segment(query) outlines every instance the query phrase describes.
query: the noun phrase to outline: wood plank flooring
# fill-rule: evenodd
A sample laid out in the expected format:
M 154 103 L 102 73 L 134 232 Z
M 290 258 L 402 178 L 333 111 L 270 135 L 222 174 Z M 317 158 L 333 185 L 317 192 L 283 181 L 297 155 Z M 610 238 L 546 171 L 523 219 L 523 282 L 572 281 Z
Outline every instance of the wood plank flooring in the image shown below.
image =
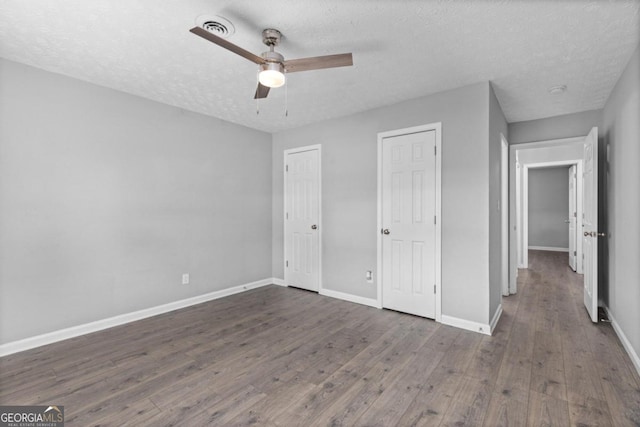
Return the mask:
M 68 426 L 112 425 L 189 426 L 223 425 L 228 426 L 492 426 L 640 426 L 640 379 L 609 323 L 591 324 L 582 303 L 582 278 L 569 270 L 563 253 L 531 251 L 530 269 L 519 272 L 519 294 L 503 299 L 504 313 L 492 338 L 405 314 L 362 306 L 291 288 L 266 287 L 36 349 L 0 358 L 0 405 L 53 404 L 64 405 Z

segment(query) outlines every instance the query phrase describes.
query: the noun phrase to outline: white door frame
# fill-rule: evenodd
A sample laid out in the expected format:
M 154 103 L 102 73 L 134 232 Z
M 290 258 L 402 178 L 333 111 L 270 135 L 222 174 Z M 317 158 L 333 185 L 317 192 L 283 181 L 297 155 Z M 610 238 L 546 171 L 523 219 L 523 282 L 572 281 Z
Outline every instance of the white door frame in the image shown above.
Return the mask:
M 322 268 L 322 234 L 323 230 L 322 215 L 322 155 L 321 144 L 317 144 L 284 150 L 283 167 L 283 209 L 284 235 L 283 247 L 284 258 L 283 263 L 285 283 L 286 286 L 286 276 L 287 268 L 286 264 L 287 256 L 287 222 L 286 218 L 287 206 L 287 173 L 286 168 L 288 155 L 303 152 L 317 150 L 318 152 L 318 240 L 318 294 L 323 291 Z
M 528 268 L 527 250 L 523 250 L 525 237 L 528 239 L 528 223 L 526 228 L 527 233 L 523 233 L 525 229 L 524 223 L 528 220 L 527 210 L 524 208 L 523 189 L 528 187 L 528 173 L 524 173 L 525 166 L 519 159 L 519 151 L 524 150 L 541 149 L 555 147 L 569 146 L 584 143 L 586 136 L 517 144 L 510 144 L 509 149 L 509 162 L 511 166 L 509 171 L 510 193 L 510 221 L 512 225 L 509 230 L 509 256 L 510 260 L 509 289 L 511 294 L 515 294 L 517 290 L 517 280 L 518 268 Z M 582 158 L 569 159 L 577 165 Z M 582 183 L 578 191 L 582 192 Z
M 582 215 L 583 211 L 582 202 L 583 181 L 582 177 L 583 165 L 583 160 L 567 161 L 561 161 L 534 163 L 527 163 L 522 166 L 522 172 L 524 185 L 521 190 L 522 192 L 521 196 L 523 205 L 522 210 L 523 219 L 522 224 L 523 231 L 522 236 L 522 243 L 521 247 L 523 252 L 522 256 L 525 267 L 520 268 L 528 268 L 528 231 L 529 227 L 528 214 L 529 193 L 528 182 L 528 177 L 529 169 L 538 169 L 542 168 L 567 166 L 568 167 L 575 165 L 577 170 L 577 199 L 576 210 L 577 214 L 576 229 L 582 231 Z M 577 273 L 582 274 L 582 242 L 576 243 L 577 261 Z
M 429 131 L 435 131 L 435 142 L 436 146 L 435 165 L 435 210 L 436 214 L 435 241 L 435 282 L 436 287 L 435 298 L 435 321 L 441 322 L 442 309 L 441 305 L 442 301 L 441 276 L 441 225 L 442 221 L 441 210 L 441 157 L 442 149 L 441 122 L 429 124 L 407 128 L 378 133 L 378 159 L 377 182 L 377 227 L 376 231 L 377 239 L 377 259 L 376 282 L 377 290 L 376 303 L 378 308 L 382 308 L 382 235 L 381 233 L 382 225 L 382 144 L 384 138 Z
M 569 204 L 568 208 L 574 208 L 568 210 L 569 216 L 568 220 L 570 225 L 569 231 L 569 258 L 572 269 L 577 273 L 579 269 L 578 264 L 578 245 L 577 241 L 578 235 L 578 201 L 584 191 L 578 192 L 578 167 L 576 165 L 569 168 Z M 573 220 L 573 233 L 571 233 L 571 223 Z M 575 255 L 571 253 L 572 245 Z
M 509 181 L 509 155 L 508 157 L 509 147 L 508 142 L 502 133 L 500 134 L 501 142 L 501 173 L 500 177 L 501 183 L 500 209 L 501 217 L 501 263 L 502 269 L 501 273 L 502 293 L 505 297 L 509 295 L 509 241 L 508 237 L 509 229 L 508 187 Z

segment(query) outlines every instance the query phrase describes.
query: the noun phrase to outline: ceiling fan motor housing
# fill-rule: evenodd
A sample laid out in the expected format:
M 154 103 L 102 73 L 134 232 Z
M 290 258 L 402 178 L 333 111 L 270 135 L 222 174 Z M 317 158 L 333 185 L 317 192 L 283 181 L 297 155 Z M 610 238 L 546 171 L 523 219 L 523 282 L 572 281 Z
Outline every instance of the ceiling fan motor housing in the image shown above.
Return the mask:
M 263 52 L 261 56 L 265 59 L 266 62 L 273 63 L 281 63 L 281 65 L 284 61 L 284 57 L 280 53 L 273 51 L 269 51 L 267 52 Z
M 279 30 L 273 29 L 264 29 L 262 34 L 263 38 L 263 43 L 269 47 L 273 47 L 278 45 L 281 39 L 282 35 Z

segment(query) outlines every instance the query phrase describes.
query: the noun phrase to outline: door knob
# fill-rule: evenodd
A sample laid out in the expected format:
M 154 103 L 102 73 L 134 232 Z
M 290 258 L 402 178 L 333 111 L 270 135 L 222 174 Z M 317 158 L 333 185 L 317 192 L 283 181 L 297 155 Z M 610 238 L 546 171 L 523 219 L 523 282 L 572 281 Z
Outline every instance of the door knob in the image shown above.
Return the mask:
M 598 237 L 605 237 L 606 235 L 606 233 L 600 232 L 595 232 L 595 236 L 593 237 L 597 236 Z
M 569 223 L 572 221 L 568 220 L 564 220 L 565 223 Z
M 585 237 L 587 237 L 591 236 L 591 232 L 585 231 L 584 234 Z
M 311 229 L 316 230 L 318 228 L 317 225 L 315 225 L 315 224 L 311 226 Z
M 383 228 L 382 233 L 386 235 L 390 234 L 390 230 L 388 229 L 384 229 Z

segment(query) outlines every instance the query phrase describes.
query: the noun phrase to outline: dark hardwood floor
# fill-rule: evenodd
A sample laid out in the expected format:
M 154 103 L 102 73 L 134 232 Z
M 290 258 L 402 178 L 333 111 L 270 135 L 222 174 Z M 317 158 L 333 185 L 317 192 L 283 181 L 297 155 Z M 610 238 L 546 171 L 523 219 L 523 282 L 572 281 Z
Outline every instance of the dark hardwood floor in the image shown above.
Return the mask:
M 64 405 L 68 426 L 110 425 L 261 426 L 417 425 L 465 426 L 640 426 L 640 379 L 609 323 L 591 324 L 582 303 L 582 278 L 568 270 L 563 253 L 531 251 L 529 270 L 520 271 L 518 294 L 503 299 L 504 313 L 492 338 L 408 315 L 362 306 L 295 289 L 270 286 L 10 356 L 0 358 L 0 405 L 52 404 Z

